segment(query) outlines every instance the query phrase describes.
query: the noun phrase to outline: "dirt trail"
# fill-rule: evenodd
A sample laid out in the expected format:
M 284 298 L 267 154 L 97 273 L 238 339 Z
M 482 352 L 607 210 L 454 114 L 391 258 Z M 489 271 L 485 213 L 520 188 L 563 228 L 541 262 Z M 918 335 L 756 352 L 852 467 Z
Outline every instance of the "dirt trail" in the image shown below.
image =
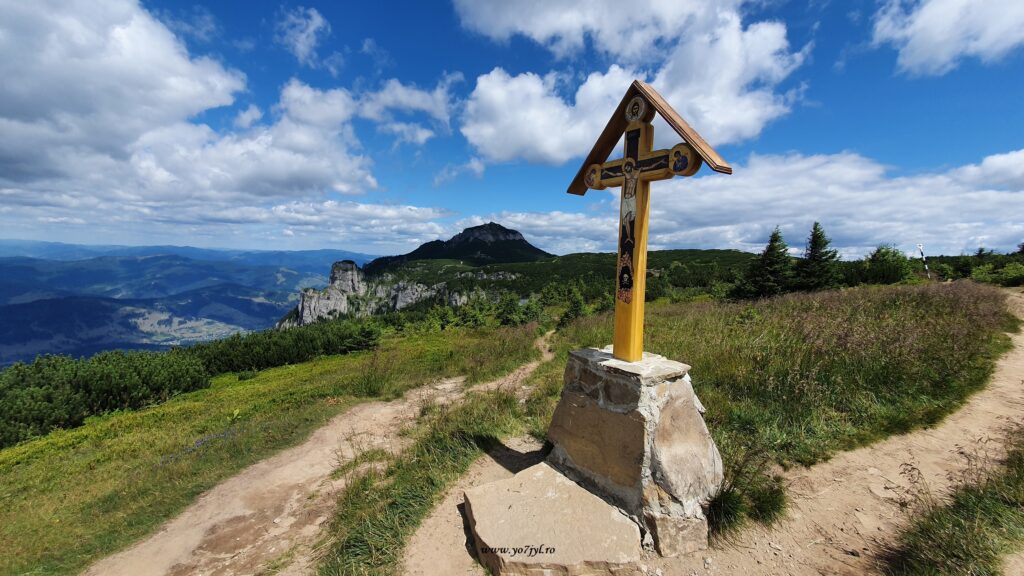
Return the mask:
M 403 398 L 388 402 L 371 402 L 358 405 L 332 419 L 302 443 L 255 464 L 200 496 L 194 503 L 152 535 L 125 550 L 97 562 L 84 573 L 88 576 L 227 575 L 258 574 L 273 566 L 275 573 L 300 574 L 312 571 L 312 549 L 345 484 L 345 478 L 331 479 L 331 472 L 360 453 L 374 448 L 398 453 L 410 443 L 399 432 L 414 422 L 425 404 L 455 402 L 467 393 L 461 377 L 408 391 Z M 518 390 L 541 362 L 534 360 L 502 378 L 468 389 L 476 391 L 504 388 Z M 536 341 L 545 361 L 551 358 L 547 343 L 548 334 Z
M 828 462 L 787 472 L 788 511 L 785 518 L 771 528 L 749 527 L 728 543 L 719 543 L 713 549 L 684 558 L 664 559 L 652 555 L 646 563 L 651 575 L 659 571 L 665 576 L 691 576 L 695 574 L 811 575 L 856 575 L 876 572 L 881 545 L 891 541 L 909 517 L 910 495 L 926 486 L 932 497 L 947 496 L 969 464 L 967 456 L 986 452 L 992 460 L 1003 455 L 1002 435 L 1009 425 L 1024 422 L 1024 333 L 1012 335 L 1014 348 L 1001 358 L 987 387 L 970 398 L 964 406 L 935 427 L 893 437 L 864 448 L 841 453 Z M 410 575 L 485 574 L 472 557 L 458 508 L 464 489 L 513 475 L 516 467 L 508 462 L 540 460 L 539 454 L 509 443 L 506 453 L 479 460 L 414 536 L 406 555 L 405 573 Z M 1024 294 L 1014 290 L 1008 301 L 1013 312 L 1024 319 Z M 1007 559 L 1007 574 L 1024 574 L 1024 556 Z M 436 554 L 444 546 L 448 554 Z

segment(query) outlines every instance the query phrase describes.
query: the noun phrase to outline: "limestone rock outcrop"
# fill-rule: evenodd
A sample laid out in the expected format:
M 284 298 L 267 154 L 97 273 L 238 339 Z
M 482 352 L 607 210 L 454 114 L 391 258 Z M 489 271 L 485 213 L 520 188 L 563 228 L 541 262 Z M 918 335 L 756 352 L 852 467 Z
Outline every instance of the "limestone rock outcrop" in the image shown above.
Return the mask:
M 323 289 L 306 288 L 299 295 L 299 303 L 293 311 L 278 323 L 278 329 L 309 324 L 321 319 L 347 315 L 364 316 L 403 309 L 430 298 L 439 298 L 452 306 L 460 306 L 468 300 L 469 295 L 452 291 L 443 283 L 430 286 L 412 282 L 398 281 L 388 274 L 369 279 L 354 261 L 346 260 L 333 263 L 329 285 Z

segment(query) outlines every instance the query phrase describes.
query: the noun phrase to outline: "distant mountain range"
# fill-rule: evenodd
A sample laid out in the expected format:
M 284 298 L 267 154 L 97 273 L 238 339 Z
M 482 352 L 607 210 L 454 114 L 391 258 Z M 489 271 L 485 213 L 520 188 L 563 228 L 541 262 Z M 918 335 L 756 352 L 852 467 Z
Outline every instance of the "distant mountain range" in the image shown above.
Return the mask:
M 343 258 L 366 263 L 373 256 L 340 250 L 282 251 L 238 251 L 169 246 L 96 246 L 0 239 L 0 364 L 31 359 L 40 352 L 85 355 L 111 348 L 163 348 L 167 346 L 224 337 L 237 332 L 269 328 L 294 305 L 300 288 L 326 286 L 331 262 Z
M 465 230 L 448 240 L 428 242 L 406 255 L 380 258 L 344 250 L 277 251 L 214 250 L 194 247 L 83 245 L 38 241 L 0 240 L 0 366 L 46 353 L 85 355 L 112 348 L 156 349 L 229 336 L 236 332 L 269 328 L 296 306 L 303 290 L 326 287 L 333 262 L 346 261 L 382 272 L 403 263 L 425 260 L 457 260 L 468 266 L 514 262 L 531 262 L 552 256 L 528 243 L 520 233 L 492 222 Z M 416 290 L 407 290 L 396 296 L 395 301 L 415 300 Z M 391 286 L 379 288 L 390 296 Z
M 339 260 L 352 260 L 360 265 L 371 260 L 376 256 L 351 251 L 328 249 L 291 251 L 209 249 L 184 246 L 130 246 L 108 245 L 84 245 L 53 242 L 0 239 L 0 257 L 11 257 L 18 256 L 41 259 L 65 261 L 82 260 L 100 257 L 111 257 L 179 256 L 193 260 L 216 262 L 231 262 L 256 266 L 283 266 L 302 272 L 322 273 L 325 261 L 329 264 Z

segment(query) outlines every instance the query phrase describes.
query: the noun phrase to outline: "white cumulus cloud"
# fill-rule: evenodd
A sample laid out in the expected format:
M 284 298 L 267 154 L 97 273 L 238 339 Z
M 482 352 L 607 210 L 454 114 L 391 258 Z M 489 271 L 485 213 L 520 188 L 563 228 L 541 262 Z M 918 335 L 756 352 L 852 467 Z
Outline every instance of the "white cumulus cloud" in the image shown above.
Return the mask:
M 670 2 L 612 3 L 605 7 L 561 1 L 539 3 L 531 9 L 510 2 L 455 2 L 464 25 L 499 41 L 519 33 L 551 49 L 558 56 L 585 50 L 586 40 L 618 61 L 606 70 L 589 74 L 567 98 L 564 94 L 568 80 L 555 72 L 510 74 L 500 67 L 480 76 L 465 106 L 461 132 L 486 160 L 497 162 L 516 160 L 557 164 L 586 154 L 633 78 L 650 81 L 683 116 L 715 146 L 755 138 L 768 123 L 788 113 L 800 90 L 779 91 L 779 86 L 805 61 L 811 46 L 794 52 L 788 42 L 783 22 L 744 23 L 737 3 L 716 6 L 706 2 L 674 0 Z
M 5 2 L 0 15 L 0 75 L 5 79 L 0 88 L 0 179 L 23 181 L 45 176 L 74 175 L 83 164 L 93 163 L 98 167 L 126 158 L 126 147 L 151 129 L 186 119 L 208 109 L 229 105 L 246 84 L 244 75 L 209 58 L 190 57 L 184 45 L 160 22 L 134 2 L 39 2 Z
M 455 7 L 463 26 L 498 41 L 506 41 L 515 35 L 522 35 L 548 48 L 557 56 L 564 57 L 584 49 L 588 39 L 599 50 L 621 59 L 638 60 L 648 58 L 661 44 L 672 44 L 682 34 L 689 31 L 711 28 L 718 13 L 734 11 L 742 4 L 742 0 L 726 0 L 714 3 L 695 0 L 638 0 L 627 3 L 614 0 L 552 0 L 521 2 L 511 2 L 500 0 L 455 0 Z
M 475 157 L 462 164 L 455 165 L 451 164 L 446 165 L 435 175 L 433 183 L 436 187 L 453 180 L 463 174 L 468 173 L 473 175 L 477 178 L 482 177 L 485 171 L 485 165 L 483 161 Z
M 284 12 L 282 18 L 277 24 L 277 33 L 274 39 L 287 49 L 302 64 L 314 68 L 318 63 L 317 49 L 320 42 L 331 33 L 331 27 L 328 21 L 314 8 L 300 7 Z
M 0 227 L 10 236 L 88 241 L 180 241 L 184 236 L 197 243 L 258 243 L 281 237 L 282 228 L 303 233 L 305 241 L 323 243 L 346 238 L 353 246 L 402 248 L 442 229 L 434 220 L 447 214 L 438 209 L 325 199 L 331 193 L 362 194 L 378 187 L 351 121 L 364 115 L 360 96 L 345 88 L 320 89 L 293 78 L 281 88 L 277 103 L 264 110 L 253 104 L 234 111 L 234 129 L 216 130 L 194 118 L 211 109 L 234 105 L 236 96 L 246 90 L 246 76 L 212 58 L 191 56 L 187 46 L 166 25 L 133 0 L 111 0 L 107 2 L 3 2 L 0 12 L 0 74 L 9 80 L 0 84 Z M 415 105 L 391 96 L 376 98 L 380 124 L 407 110 L 443 125 L 449 114 L 448 76 L 435 88 L 426 90 L 428 103 Z M 423 141 L 421 130 L 397 129 L 399 137 Z M 303 227 L 303 221 L 319 223 L 322 233 Z
M 613 65 L 607 73 L 594 72 L 578 89 L 572 102 L 567 102 L 557 95 L 558 75 L 552 74 L 541 76 L 529 72 L 512 76 L 499 67 L 480 77 L 466 104 L 461 132 L 488 160 L 500 162 L 521 158 L 534 163 L 562 164 L 569 159 L 586 153 L 633 78 L 632 73 Z
M 239 112 L 236 116 L 234 122 L 235 126 L 243 129 L 248 128 L 263 117 L 263 112 L 259 107 L 251 103 L 247 108 Z
M 1024 43 L 1024 3 L 1017 0 L 922 0 L 908 2 L 904 0 L 887 0 L 875 15 L 873 40 L 876 45 L 890 44 L 898 48 L 898 66 L 901 71 L 923 75 L 940 75 L 954 69 L 964 57 L 974 57 L 988 63 L 999 60 Z
M 381 88 L 362 97 L 360 115 L 373 120 L 387 120 L 394 111 L 409 113 L 421 112 L 426 114 L 447 128 L 449 124 L 451 113 L 451 88 L 454 83 L 461 82 L 463 78 L 460 73 L 444 74 L 436 87 L 431 90 L 422 89 L 393 78 L 386 81 Z
M 408 143 L 421 145 L 434 136 L 434 132 L 418 124 L 402 122 L 390 122 L 379 125 L 378 129 L 382 132 L 394 135 L 396 137 L 395 144 L 397 146 L 403 143 Z

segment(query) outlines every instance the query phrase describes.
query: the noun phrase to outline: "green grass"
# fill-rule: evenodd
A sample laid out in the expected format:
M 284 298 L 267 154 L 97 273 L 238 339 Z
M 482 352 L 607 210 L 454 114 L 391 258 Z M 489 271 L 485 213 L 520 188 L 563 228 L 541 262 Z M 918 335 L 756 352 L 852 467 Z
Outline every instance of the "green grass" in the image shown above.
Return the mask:
M 694 388 L 708 412 L 704 416 L 722 454 L 726 469 L 726 488 L 712 504 L 711 519 L 715 531 L 724 532 L 750 518 L 771 521 L 783 510 L 784 498 L 780 481 L 769 472 L 776 466 L 811 465 L 841 451 L 864 445 L 887 436 L 936 423 L 984 385 L 997 357 L 1010 346 L 1005 333 L 1017 325 L 1005 308 L 1005 295 L 997 289 L 965 281 L 947 285 L 864 287 L 824 293 L 791 295 L 752 303 L 707 302 L 678 305 L 657 303 L 648 307 L 644 349 L 691 364 Z M 611 341 L 611 317 L 604 315 L 578 320 L 555 339 L 559 360 L 535 372 L 535 383 L 539 386 L 531 432 L 542 437 L 561 389 L 561 371 L 568 351 L 583 346 L 602 346 Z
M 339 503 L 330 530 L 336 539 L 321 562 L 319 575 L 374 574 L 392 574 L 398 572 L 402 550 L 423 519 L 429 514 L 451 483 L 458 479 L 475 459 L 497 444 L 500 438 L 521 430 L 522 409 L 515 396 L 507 392 L 497 391 L 484 394 L 473 394 L 455 407 L 443 406 L 429 413 L 421 424 L 414 445 L 398 457 L 382 473 L 372 470 L 353 478 Z
M 750 304 L 708 303 L 652 305 L 648 310 L 646 349 L 693 364 L 694 386 L 708 410 L 706 417 L 726 463 L 726 487 L 711 506 L 710 521 L 720 535 L 750 520 L 770 523 L 785 509 L 782 481 L 769 472 L 776 465 L 810 464 L 890 434 L 936 422 L 981 387 L 1008 340 L 1002 332 L 1014 326 L 999 290 L 968 283 L 943 286 L 869 287 L 809 295 L 796 295 Z M 340 501 L 331 530 L 335 539 L 319 570 L 321 574 L 392 574 L 399 570 L 403 548 L 420 523 L 470 463 L 506 434 L 527 432 L 543 440 L 560 392 L 568 351 L 584 346 L 603 346 L 611 339 L 611 317 L 607 315 L 579 319 L 554 337 L 555 360 L 540 365 L 527 382 L 535 388 L 521 406 L 505 394 L 477 396 L 458 407 L 426 416 L 413 449 L 395 459 L 383 473 L 372 470 L 356 478 Z
M 891 434 L 937 422 L 983 385 L 999 353 L 1009 345 L 1003 331 L 1013 327 L 1001 291 L 970 283 L 946 285 L 862 288 L 749 303 L 652 304 L 648 309 L 646 349 L 692 364 L 695 389 L 708 410 L 706 417 L 727 465 L 727 490 L 713 503 L 712 520 L 719 531 L 740 525 L 745 518 L 771 522 L 785 504 L 780 483 L 767 472 L 774 466 L 810 464 Z M 235 375 L 218 378 L 210 389 L 188 394 L 152 409 L 97 418 L 80 428 L 0 451 L 0 536 L 5 544 L 0 573 L 69 573 L 143 535 L 188 504 L 195 495 L 248 464 L 296 442 L 333 415 L 365 397 L 392 397 L 425 379 L 465 374 L 482 381 L 513 368 L 535 356 L 531 346 L 535 326 L 506 330 L 454 331 L 386 339 L 378 350 L 265 371 L 240 383 Z M 503 436 L 524 431 L 543 437 L 560 392 L 567 351 L 611 341 L 611 318 L 605 315 L 578 320 L 555 336 L 556 361 L 544 364 L 530 377 L 535 391 L 523 405 L 504 392 L 474 395 L 458 406 L 427 411 L 414 435 L 414 445 L 380 472 L 376 466 L 355 478 L 340 503 L 332 528 L 335 539 L 320 570 L 325 574 L 394 573 L 406 541 L 448 487 L 486 449 Z M 379 461 L 381 454 L 370 454 L 365 462 Z
M 511 329 L 457 330 L 384 339 L 378 351 L 321 358 L 307 363 L 266 370 L 240 381 L 234 373 L 215 378 L 210 388 L 175 397 L 166 403 L 148 409 L 93 418 L 77 429 L 56 432 L 0 451 L 0 574 L 65 574 L 77 572 L 96 559 L 113 552 L 142 537 L 187 506 L 198 494 L 277 450 L 295 444 L 332 417 L 366 397 L 394 397 L 429 380 L 466 374 L 471 381 L 484 381 L 504 373 L 537 356 L 532 344 L 537 332 L 535 325 Z
M 900 536 L 898 544 L 886 553 L 886 573 L 896 576 L 985 576 L 1002 574 L 1000 567 L 1003 555 L 1019 549 L 1024 540 L 1024 431 L 1018 430 L 1011 435 L 1011 450 L 1003 465 L 993 470 L 975 471 L 965 484 L 955 491 L 949 502 L 928 501 L 922 512 Z

